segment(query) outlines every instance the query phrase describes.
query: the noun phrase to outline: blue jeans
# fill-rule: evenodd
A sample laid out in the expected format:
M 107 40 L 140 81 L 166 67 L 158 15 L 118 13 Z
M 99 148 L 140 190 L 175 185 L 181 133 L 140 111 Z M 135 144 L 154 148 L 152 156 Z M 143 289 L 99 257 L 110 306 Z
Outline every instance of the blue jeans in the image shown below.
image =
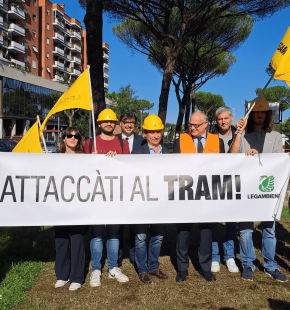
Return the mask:
M 161 235 L 162 225 L 150 225 L 151 238 L 150 239 L 148 251 L 148 263 L 147 260 L 147 248 L 146 244 L 147 234 L 148 225 L 135 225 L 135 260 L 138 270 L 138 274 L 140 275 L 146 272 L 150 273 L 158 269 L 159 265 L 159 261 L 158 261 L 163 238 L 163 235 Z
M 278 268 L 277 262 L 275 260 L 276 243 L 275 232 L 275 222 L 261 222 L 263 228 L 262 233 L 262 255 L 264 259 L 263 264 L 265 268 L 270 270 L 274 270 Z M 251 267 L 253 271 L 255 268 L 253 262 L 256 258 L 252 238 L 253 226 L 253 222 L 249 222 L 245 223 L 239 223 L 240 243 L 240 256 L 243 264 L 241 265 Z
M 90 245 L 91 253 L 92 267 L 92 271 L 101 270 L 101 261 L 103 249 L 103 237 L 104 233 L 105 225 L 92 225 L 91 228 L 91 238 Z M 107 261 L 109 269 L 113 269 L 114 267 L 118 267 L 118 262 L 119 240 L 119 233 L 120 225 L 106 225 L 107 239 Z
M 226 223 L 224 239 L 223 246 L 224 255 L 224 259 L 225 263 L 228 259 L 232 258 L 235 258 L 235 243 L 237 231 L 237 223 L 233 222 L 230 222 Z M 219 262 L 221 261 L 219 253 L 218 240 L 218 223 L 214 223 L 212 226 L 212 261 L 215 262 Z

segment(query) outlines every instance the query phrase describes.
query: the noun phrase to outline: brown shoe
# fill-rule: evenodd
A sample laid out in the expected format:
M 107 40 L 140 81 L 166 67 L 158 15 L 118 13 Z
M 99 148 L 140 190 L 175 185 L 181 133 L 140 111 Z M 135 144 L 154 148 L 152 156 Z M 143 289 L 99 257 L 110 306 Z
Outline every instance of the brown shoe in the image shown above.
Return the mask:
M 146 284 L 149 284 L 153 282 L 151 280 L 148 273 L 146 272 L 144 273 L 143 273 L 140 275 L 139 276 L 140 281 Z
M 160 279 L 164 280 L 168 279 L 168 276 L 164 273 L 158 268 L 159 269 L 157 269 L 151 273 L 149 274 L 152 275 L 153 275 Z

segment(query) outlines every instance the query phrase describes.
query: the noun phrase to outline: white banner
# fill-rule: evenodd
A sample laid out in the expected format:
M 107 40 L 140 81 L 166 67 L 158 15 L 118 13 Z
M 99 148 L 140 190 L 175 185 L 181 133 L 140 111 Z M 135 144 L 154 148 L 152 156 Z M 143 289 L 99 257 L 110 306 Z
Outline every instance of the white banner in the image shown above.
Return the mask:
M 0 226 L 31 226 L 147 223 L 217 222 L 266 221 L 279 220 L 288 182 L 290 160 L 288 154 L 264 154 L 247 157 L 243 154 L 182 154 L 150 155 L 117 155 L 113 158 L 102 155 L 40 154 L 0 153 Z

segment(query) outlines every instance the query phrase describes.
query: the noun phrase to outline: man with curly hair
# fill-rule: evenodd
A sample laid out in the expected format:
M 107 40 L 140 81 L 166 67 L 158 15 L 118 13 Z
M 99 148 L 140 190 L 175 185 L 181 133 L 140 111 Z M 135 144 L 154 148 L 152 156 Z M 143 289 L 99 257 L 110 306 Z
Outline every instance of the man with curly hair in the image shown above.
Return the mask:
M 282 140 L 281 134 L 273 130 L 274 126 L 273 113 L 270 108 L 267 100 L 263 98 L 259 98 L 254 107 L 247 120 L 241 120 L 237 122 L 237 127 L 240 127 L 231 147 L 230 153 L 244 153 L 248 156 L 260 153 L 283 153 Z M 287 277 L 279 271 L 277 262 L 275 260 L 276 243 L 275 232 L 275 224 L 274 220 L 269 222 L 262 222 L 262 255 L 264 259 L 264 272 L 269 276 L 281 282 L 288 282 Z M 240 244 L 240 254 L 243 267 L 242 278 L 247 281 L 253 281 L 253 271 L 255 267 L 253 262 L 256 258 L 252 239 L 253 227 L 253 222 L 239 222 Z M 251 105 L 255 102 L 253 101 Z

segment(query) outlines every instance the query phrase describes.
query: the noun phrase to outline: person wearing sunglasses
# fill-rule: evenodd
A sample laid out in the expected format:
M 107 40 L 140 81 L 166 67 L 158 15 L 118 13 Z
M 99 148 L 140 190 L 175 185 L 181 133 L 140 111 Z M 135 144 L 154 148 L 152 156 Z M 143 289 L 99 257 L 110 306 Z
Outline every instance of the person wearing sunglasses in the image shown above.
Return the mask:
M 174 141 L 174 146 L 173 153 L 223 153 L 225 152 L 223 139 L 222 141 L 217 134 L 211 134 L 206 131 L 208 124 L 208 119 L 205 113 L 198 110 L 193 113 L 190 118 L 189 129 L 189 133 L 180 134 L 180 137 Z M 200 233 L 200 244 L 198 252 L 199 262 L 204 278 L 208 281 L 217 281 L 211 270 L 212 260 L 212 223 L 199 223 Z M 190 234 L 193 224 L 189 223 L 182 224 L 178 224 L 178 230 L 176 248 L 178 271 L 176 278 L 176 282 L 181 282 L 185 281 L 188 274 L 189 261 L 188 257 L 189 241 Z
M 84 245 L 85 226 L 55 226 L 55 245 L 56 249 L 55 270 L 57 280 L 55 284 L 55 289 L 64 286 L 69 282 L 71 283 L 69 289 L 72 291 L 79 289 L 84 281 L 85 254 Z M 62 134 L 59 153 L 71 154 L 84 153 L 83 148 L 83 139 L 78 130 L 73 127 L 68 127 Z
M 115 135 L 119 138 L 122 138 L 128 142 L 130 153 L 146 143 L 146 140 L 141 136 L 134 133 L 136 127 L 137 119 L 137 115 L 133 112 L 124 112 L 120 117 L 120 125 L 122 133 Z M 134 266 L 135 260 L 135 247 L 134 228 L 134 224 L 129 224 L 130 246 L 130 261 Z M 121 268 L 122 264 L 124 249 L 123 251 L 124 245 L 124 225 L 121 225 L 119 235 L 120 244 L 119 249 L 118 266 Z
M 107 252 L 108 274 L 108 278 L 115 279 L 120 282 L 125 282 L 129 281 L 128 277 L 122 273 L 118 266 L 119 236 L 120 225 L 91 225 L 91 240 L 90 244 L 92 263 L 92 273 L 90 279 L 90 287 L 97 287 L 101 285 L 101 261 L 103 249 L 103 239 L 105 228 L 107 235 Z M 99 115 L 97 120 L 99 128 L 101 132 L 96 138 L 87 140 L 84 147 L 85 153 L 90 154 L 104 154 L 112 157 L 117 154 L 130 154 L 129 147 L 127 141 L 117 137 L 113 134 L 116 124 L 118 120 L 116 114 L 110 109 L 104 109 Z M 94 143 L 96 146 L 96 152 L 94 152 Z

